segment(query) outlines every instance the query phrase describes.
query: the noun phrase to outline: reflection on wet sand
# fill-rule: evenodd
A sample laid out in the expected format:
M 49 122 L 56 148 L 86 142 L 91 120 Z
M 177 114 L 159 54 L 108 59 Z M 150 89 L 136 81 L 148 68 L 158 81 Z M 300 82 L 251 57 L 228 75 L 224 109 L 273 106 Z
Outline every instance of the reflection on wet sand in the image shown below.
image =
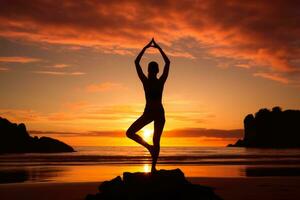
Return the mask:
M 143 164 L 139 165 L 113 165 L 75 166 L 55 166 L 43 167 L 39 166 L 31 167 L 20 167 L 8 169 L 0 169 L 1 183 L 32 182 L 86 182 L 101 181 L 106 180 L 119 175 L 122 175 L 124 171 L 131 172 L 150 172 L 151 168 L 151 164 Z M 239 177 L 244 175 L 241 172 L 241 166 L 204 166 L 182 165 L 160 165 L 159 168 L 162 169 L 171 169 L 180 168 L 184 172 L 187 177 Z
M 121 175 L 125 172 L 151 172 L 151 164 L 147 163 L 146 164 L 134 165 L 91 165 L 93 166 L 86 165 L 80 166 L 76 165 L 72 166 L 47 166 L 49 167 L 41 166 L 23 167 L 5 168 L 0 168 L 0 184 L 7 183 L 34 182 L 97 182 L 111 179 L 113 177 Z M 300 166 L 279 166 L 263 165 L 259 166 L 239 165 L 196 165 L 159 165 L 157 169 L 172 169 L 179 168 L 184 172 L 186 177 L 250 177 L 273 176 L 300 176 Z
M 16 168 L 0 169 L 0 184 L 7 183 L 11 183 L 32 182 L 44 182 L 55 181 L 57 176 L 58 177 L 59 177 L 61 173 L 68 169 L 61 167 L 25 167 L 23 168 L 20 167 Z

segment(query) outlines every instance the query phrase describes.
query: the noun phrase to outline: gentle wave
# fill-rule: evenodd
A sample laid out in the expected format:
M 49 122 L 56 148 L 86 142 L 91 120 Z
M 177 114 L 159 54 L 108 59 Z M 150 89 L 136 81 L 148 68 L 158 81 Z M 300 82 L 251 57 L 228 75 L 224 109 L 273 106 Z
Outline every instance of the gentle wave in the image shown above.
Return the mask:
M 212 147 L 163 147 L 159 159 L 159 164 L 212 164 L 216 165 L 237 164 L 241 165 L 266 164 L 280 164 L 291 165 L 300 164 L 300 149 L 281 149 L 277 150 L 271 149 L 254 149 L 234 148 Z M 26 166 L 49 165 L 90 165 L 113 164 L 137 164 L 150 163 L 151 159 L 148 152 L 141 148 L 137 147 L 77 147 L 77 152 L 73 153 L 51 154 L 26 154 L 0 155 L 0 167 L 7 166 L 18 166 L 22 165 Z

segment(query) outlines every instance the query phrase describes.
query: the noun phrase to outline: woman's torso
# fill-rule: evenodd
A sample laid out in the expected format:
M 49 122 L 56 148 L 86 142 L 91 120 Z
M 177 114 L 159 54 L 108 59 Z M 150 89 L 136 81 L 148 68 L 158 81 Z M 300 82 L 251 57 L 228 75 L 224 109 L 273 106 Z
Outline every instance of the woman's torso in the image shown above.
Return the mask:
M 164 84 L 161 80 L 157 79 L 147 79 L 143 84 L 145 95 L 146 100 L 146 104 L 145 111 L 159 111 L 163 112 L 164 111 L 162 103 L 162 96 L 163 92 Z

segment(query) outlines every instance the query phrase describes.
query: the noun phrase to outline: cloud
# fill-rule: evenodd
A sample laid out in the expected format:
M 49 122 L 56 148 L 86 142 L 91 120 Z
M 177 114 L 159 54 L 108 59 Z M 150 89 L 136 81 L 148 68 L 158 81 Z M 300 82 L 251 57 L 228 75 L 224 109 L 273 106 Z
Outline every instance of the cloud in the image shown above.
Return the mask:
M 63 107 L 71 110 L 77 110 L 90 106 L 90 104 L 84 101 L 80 101 L 78 102 L 71 102 L 63 104 Z
M 167 131 L 164 132 L 164 137 L 196 137 L 217 138 L 224 139 L 239 138 L 243 137 L 243 130 L 241 129 L 228 130 L 214 129 L 190 128 L 188 129 L 179 129 L 175 130 Z M 36 135 L 46 135 L 44 134 L 50 135 L 71 136 L 99 137 L 125 137 L 125 134 L 123 130 L 107 131 L 99 131 L 77 132 L 58 132 L 52 131 L 54 132 L 46 131 L 35 131 L 33 130 L 29 132 Z
M 124 131 L 120 130 L 121 131 L 98 131 L 80 132 L 66 132 L 48 131 L 43 131 L 31 130 L 30 133 L 36 135 L 51 135 L 68 136 L 72 136 L 89 137 L 125 137 L 125 135 Z
M 206 114 L 200 111 L 188 112 L 190 111 L 181 111 L 183 112 L 177 111 L 171 111 L 166 114 L 166 115 L 168 119 L 170 119 L 174 120 L 178 122 L 192 122 L 198 124 L 203 124 L 207 122 L 208 120 L 212 118 Z
M 102 82 L 104 83 L 94 84 L 89 85 L 86 87 L 86 91 L 91 93 L 96 92 L 101 92 L 115 90 L 122 90 L 126 89 L 126 87 L 119 83 L 107 82 Z
M 1 109 L 0 107 L 0 115 L 1 117 L 5 117 L 12 121 L 23 122 L 28 121 L 35 122 L 40 120 L 43 118 L 42 114 L 36 111 L 28 109 Z
M 235 64 L 236 67 L 248 69 L 252 67 L 248 64 Z
M 80 71 L 76 72 L 71 72 L 66 74 L 76 76 L 80 75 L 84 75 L 87 73 L 83 72 L 78 72 Z
M 49 122 L 47 123 L 56 122 L 68 122 L 72 121 L 83 120 L 91 122 L 95 120 L 101 121 L 118 121 L 125 120 L 129 118 L 135 117 L 141 114 L 142 108 L 136 105 L 97 105 L 82 101 L 77 102 L 66 103 L 62 104 L 63 111 L 44 113 L 35 110 L 25 109 L 12 109 L 0 108 L 0 116 L 8 118 L 10 120 L 20 122 Z
M 284 77 L 279 74 L 265 73 L 255 73 L 254 76 L 260 77 L 275 81 L 285 84 L 286 84 L 290 83 L 289 79 L 288 79 Z
M 0 57 L 0 62 L 19 63 L 28 63 L 41 61 L 41 59 L 36 58 L 24 57 L 20 57 L 13 56 L 9 57 Z
M 194 128 L 189 128 L 185 129 L 182 129 L 167 131 L 166 134 L 167 137 L 205 137 L 224 138 L 241 138 L 243 135 L 243 131 L 242 129 L 226 130 L 214 129 Z
M 52 68 L 66 68 L 71 66 L 67 64 L 56 64 L 52 66 L 54 67 Z
M 143 111 L 144 105 L 135 103 L 129 104 L 117 104 L 103 105 L 100 103 L 96 104 L 84 100 L 62 103 L 60 107 L 51 112 L 44 112 L 39 110 L 19 109 L 10 109 L 0 108 L 0 116 L 17 123 L 25 123 L 29 130 L 61 131 L 70 132 L 94 132 L 93 136 L 98 135 L 94 131 L 99 131 L 103 134 L 109 132 L 115 133 L 115 130 L 122 130 L 123 133 L 136 119 L 142 115 Z M 166 135 L 173 137 L 197 137 L 198 132 L 204 133 L 206 131 L 195 129 L 188 129 L 185 127 L 206 127 L 216 116 L 200 108 L 200 107 L 192 109 L 191 102 L 187 101 L 172 102 L 166 101 L 166 114 L 167 122 L 165 128 Z
M 190 53 L 186 52 L 184 52 L 178 51 L 180 52 L 172 51 L 174 52 L 170 51 L 167 51 L 166 54 L 167 54 L 174 57 L 180 57 L 184 58 L 195 59 L 195 56 Z
M 62 103 L 60 108 L 54 112 L 42 112 L 37 110 L 19 109 L 10 109 L 0 108 L 0 116 L 8 118 L 10 120 L 18 122 L 26 122 L 35 127 L 38 126 L 45 126 L 42 124 L 47 124 L 57 128 L 61 130 L 60 124 L 70 125 L 70 130 L 78 130 L 75 128 L 86 130 L 91 127 L 96 129 L 100 127 L 105 130 L 110 130 L 115 128 L 122 129 L 128 128 L 136 119 L 142 115 L 144 106 L 143 104 L 115 104 L 107 105 L 95 104 L 85 101 L 77 101 L 73 102 Z M 166 130 L 175 129 L 179 127 L 191 127 L 200 126 L 202 127 L 211 121 L 211 120 L 216 117 L 209 112 L 198 109 L 191 109 L 191 102 L 181 102 L 173 104 L 166 101 L 166 106 L 167 110 L 166 117 L 169 120 L 166 126 Z
M 6 67 L 0 67 L 0 71 L 9 71 L 10 69 Z
M 50 75 L 59 76 L 65 75 L 72 76 L 77 76 L 84 75 L 87 73 L 81 72 L 70 72 L 54 71 L 33 71 L 33 73 L 40 74 Z
M 289 79 L 289 74 L 299 70 L 300 38 L 300 28 L 298 24 L 300 18 L 297 0 L 276 0 L 271 2 L 267 0 L 251 0 L 241 1 L 237 0 L 215 1 L 196 0 L 186 1 L 163 0 L 141 1 L 136 0 L 126 1 L 109 0 L 111 1 L 99 1 L 95 0 L 74 2 L 66 0 L 58 2 L 57 1 L 21 0 L 2 0 L 0 10 L 0 36 L 9 39 L 16 39 L 67 45 L 78 47 L 82 46 L 95 47 L 107 52 L 119 54 L 130 54 L 140 47 L 153 36 L 165 45 L 170 55 L 191 58 L 199 58 L 198 50 L 205 50 L 207 54 L 213 57 L 230 59 L 238 63 L 245 63 L 237 67 L 247 67 L 264 69 L 264 73 L 274 71 Z

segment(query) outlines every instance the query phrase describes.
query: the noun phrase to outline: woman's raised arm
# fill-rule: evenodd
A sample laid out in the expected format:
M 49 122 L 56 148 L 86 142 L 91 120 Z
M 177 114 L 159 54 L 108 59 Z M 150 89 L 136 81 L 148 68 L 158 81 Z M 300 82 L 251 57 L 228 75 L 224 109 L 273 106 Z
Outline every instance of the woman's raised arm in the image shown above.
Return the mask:
M 140 65 L 140 61 L 144 53 L 147 48 L 151 47 L 152 39 L 141 51 L 138 55 L 135 60 L 135 64 L 137 72 L 138 75 L 141 81 L 144 82 L 147 78 L 144 74 L 142 69 Z
M 165 64 L 163 72 L 160 78 L 160 80 L 164 81 L 165 82 L 168 76 L 169 72 L 170 61 L 169 59 L 162 49 L 154 40 L 153 38 L 152 41 L 154 45 L 153 47 L 157 48 L 161 54 L 164 60 Z

